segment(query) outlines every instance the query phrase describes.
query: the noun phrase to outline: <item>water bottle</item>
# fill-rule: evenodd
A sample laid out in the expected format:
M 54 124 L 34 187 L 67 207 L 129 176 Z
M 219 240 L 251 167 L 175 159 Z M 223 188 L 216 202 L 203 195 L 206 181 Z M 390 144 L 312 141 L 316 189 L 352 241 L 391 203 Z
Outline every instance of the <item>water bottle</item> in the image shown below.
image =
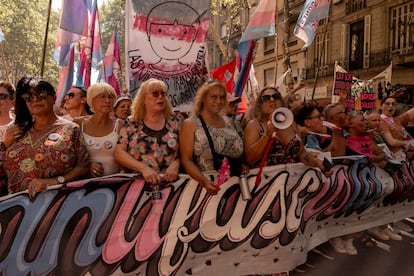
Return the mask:
M 251 193 L 249 187 L 247 179 L 245 175 L 241 175 L 240 177 L 240 181 L 239 181 L 242 198 L 243 200 L 247 201 L 252 199 Z

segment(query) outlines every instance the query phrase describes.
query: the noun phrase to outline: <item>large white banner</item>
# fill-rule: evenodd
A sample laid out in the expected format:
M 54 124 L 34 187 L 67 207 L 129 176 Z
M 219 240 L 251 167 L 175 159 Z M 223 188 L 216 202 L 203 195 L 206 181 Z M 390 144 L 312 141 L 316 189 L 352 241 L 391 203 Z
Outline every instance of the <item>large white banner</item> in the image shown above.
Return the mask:
M 126 0 L 126 33 L 127 73 L 129 80 L 129 92 L 134 97 L 141 83 L 150 78 L 156 78 L 167 82 L 170 101 L 175 108 L 187 105 L 191 103 L 198 89 L 208 78 L 208 74 L 205 64 L 205 58 L 207 51 L 207 37 L 209 25 L 210 1 L 189 0 L 173 1 L 147 0 Z
M 264 168 L 260 183 L 256 187 L 257 168 L 246 177 L 252 193 L 252 199 L 246 202 L 241 196 L 238 177 L 233 177 L 220 186 L 220 192 L 214 196 L 208 195 L 203 187 L 186 175 L 182 175 L 177 181 L 161 189 L 162 196 L 160 200 L 151 199 L 151 189 L 136 175 L 112 176 L 69 183 L 63 186 L 54 186 L 30 199 L 27 191 L 0 198 L 0 275 L 225 275 L 239 275 L 268 274 L 292 270 L 306 260 L 308 251 L 331 238 L 368 229 L 405 218 L 414 216 L 414 195 L 413 164 L 403 163 L 401 172 L 391 175 L 385 171 L 368 163 L 367 158 L 355 159 L 335 159 L 334 174 L 327 178 L 317 169 L 298 164 L 282 165 Z

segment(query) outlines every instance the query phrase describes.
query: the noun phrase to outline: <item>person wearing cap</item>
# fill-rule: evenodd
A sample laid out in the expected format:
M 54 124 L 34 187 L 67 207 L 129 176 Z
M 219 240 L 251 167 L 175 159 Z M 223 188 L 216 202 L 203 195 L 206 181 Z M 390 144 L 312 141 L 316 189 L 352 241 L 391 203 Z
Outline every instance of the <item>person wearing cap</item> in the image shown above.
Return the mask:
M 114 107 L 114 116 L 117 118 L 124 120 L 128 119 L 127 118 L 131 113 L 131 108 L 132 100 L 129 96 L 125 95 L 120 95 L 115 102 Z

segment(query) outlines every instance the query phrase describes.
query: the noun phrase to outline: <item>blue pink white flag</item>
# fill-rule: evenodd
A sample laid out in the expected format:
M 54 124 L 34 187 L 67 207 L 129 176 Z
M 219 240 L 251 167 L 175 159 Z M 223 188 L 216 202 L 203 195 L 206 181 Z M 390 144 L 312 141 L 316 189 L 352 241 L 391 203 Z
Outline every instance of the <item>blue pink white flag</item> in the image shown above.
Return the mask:
M 134 98 L 142 82 L 150 78 L 156 78 L 164 81 L 168 86 L 169 98 L 175 110 L 183 110 L 192 105 L 193 99 L 198 89 L 209 78 L 205 58 L 207 51 L 207 38 L 209 26 L 210 1 L 191 0 L 175 1 L 147 0 L 127 0 L 125 17 L 127 64 L 126 68 L 129 92 Z
M 80 56 L 79 66 L 77 80 L 77 85 L 87 88 L 90 86 L 91 78 L 91 74 L 92 66 L 97 66 L 103 58 L 101 39 L 100 37 L 99 18 L 97 0 L 94 1 L 92 8 L 91 19 L 91 23 L 89 27 L 89 33 L 86 42 L 83 44 L 82 49 Z
M 64 98 L 68 90 L 72 87 L 73 83 L 74 73 L 74 56 L 75 54 L 74 47 L 72 47 L 69 52 L 69 56 L 68 65 L 61 68 L 60 70 L 60 74 L 58 86 L 57 93 L 56 105 L 59 106 L 61 102 Z
M 303 49 L 309 47 L 312 43 L 315 37 L 316 32 L 319 25 L 319 21 L 327 17 L 329 13 L 330 5 L 330 0 L 307 0 L 301 13 L 298 18 L 294 31 L 294 35 L 306 43 L 303 47 Z
M 261 0 L 253 14 L 242 36 L 238 45 L 238 51 L 240 60 L 238 68 L 239 70 L 239 74 L 236 82 L 235 95 L 240 97 L 248 78 L 251 65 L 254 55 L 255 44 L 258 39 L 275 35 L 275 12 L 276 0 Z
M 82 36 L 87 36 L 88 32 L 88 15 L 91 8 L 91 0 L 63 0 L 59 26 L 58 32 L 58 36 L 56 46 L 54 53 L 54 58 L 57 63 L 61 66 L 68 66 L 70 48 L 72 48 L 72 43 L 80 40 Z
M 107 49 L 106 54 L 104 58 L 104 66 L 105 78 L 106 82 L 112 86 L 116 90 L 117 95 L 121 95 L 122 81 L 121 83 L 122 78 L 121 61 L 119 44 L 118 37 L 116 29 L 115 29 Z

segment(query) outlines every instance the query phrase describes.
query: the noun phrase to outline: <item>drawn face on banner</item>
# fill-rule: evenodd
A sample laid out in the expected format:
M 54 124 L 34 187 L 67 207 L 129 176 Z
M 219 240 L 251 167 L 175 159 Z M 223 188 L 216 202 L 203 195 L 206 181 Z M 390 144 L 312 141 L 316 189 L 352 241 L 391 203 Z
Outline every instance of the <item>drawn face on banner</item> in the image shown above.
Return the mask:
M 148 39 L 154 54 L 160 58 L 157 62 L 149 65 L 154 70 L 166 73 L 171 72 L 175 74 L 188 70 L 190 66 L 184 63 L 179 60 L 187 55 L 190 51 L 196 38 L 200 23 L 199 14 L 191 7 L 185 3 L 175 2 L 166 2 L 155 6 L 148 14 L 146 24 Z M 173 11 L 174 18 L 165 18 L 164 17 Z

